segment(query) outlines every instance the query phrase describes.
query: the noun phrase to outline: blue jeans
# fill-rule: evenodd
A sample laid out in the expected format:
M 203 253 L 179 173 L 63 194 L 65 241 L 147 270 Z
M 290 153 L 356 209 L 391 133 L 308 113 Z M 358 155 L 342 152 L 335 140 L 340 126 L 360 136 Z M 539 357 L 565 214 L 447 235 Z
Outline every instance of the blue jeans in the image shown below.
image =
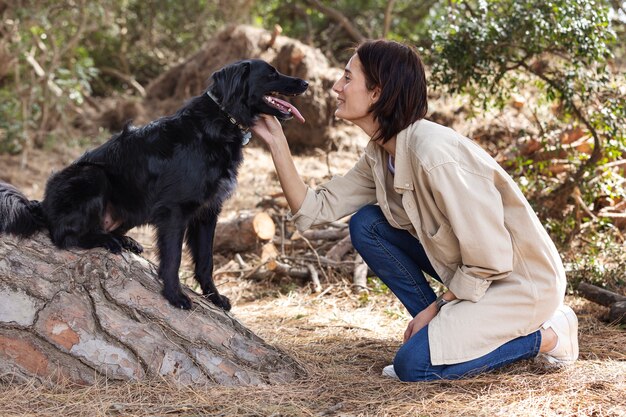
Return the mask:
M 413 317 L 432 303 L 436 297 L 425 276 L 424 272 L 441 282 L 428 259 L 420 242 L 407 231 L 395 228 L 390 225 L 377 205 L 369 205 L 359 210 L 350 220 L 350 233 L 353 245 L 368 265 L 399 299 Z M 456 364 L 435 366 L 431 365 L 428 335 L 428 325 L 419 331 L 402 346 L 397 353 L 393 363 L 395 372 L 402 381 L 423 381 L 441 379 L 458 379 L 493 370 L 519 360 L 532 358 L 538 354 L 541 341 L 540 331 L 510 341 L 491 352 L 474 360 Z

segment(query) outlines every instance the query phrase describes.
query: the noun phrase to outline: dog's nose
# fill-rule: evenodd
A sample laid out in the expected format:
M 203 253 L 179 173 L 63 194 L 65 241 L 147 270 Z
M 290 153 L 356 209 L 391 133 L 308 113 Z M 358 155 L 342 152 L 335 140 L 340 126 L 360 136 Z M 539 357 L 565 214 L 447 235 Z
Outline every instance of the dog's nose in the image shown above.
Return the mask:
M 308 88 L 309 84 L 307 81 L 303 80 L 301 81 L 302 87 L 303 88 L 305 89 Z

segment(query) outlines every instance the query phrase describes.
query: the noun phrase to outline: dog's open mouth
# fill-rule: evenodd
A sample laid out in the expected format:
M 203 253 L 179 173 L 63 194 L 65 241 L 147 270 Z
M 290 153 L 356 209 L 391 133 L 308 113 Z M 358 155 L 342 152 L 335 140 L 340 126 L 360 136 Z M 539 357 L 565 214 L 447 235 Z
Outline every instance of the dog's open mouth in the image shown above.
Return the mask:
M 297 108 L 288 102 L 271 95 L 266 95 L 262 98 L 268 105 L 276 109 L 288 117 L 292 116 L 302 123 L 306 122 L 304 118 L 300 113 Z

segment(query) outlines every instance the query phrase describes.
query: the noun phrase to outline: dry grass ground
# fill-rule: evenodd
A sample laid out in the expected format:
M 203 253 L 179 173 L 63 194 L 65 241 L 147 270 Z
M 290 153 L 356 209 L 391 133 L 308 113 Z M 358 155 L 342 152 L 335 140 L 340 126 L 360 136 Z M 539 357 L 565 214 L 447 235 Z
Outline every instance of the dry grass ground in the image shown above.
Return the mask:
M 346 283 L 321 283 L 329 290 L 322 295 L 316 295 L 297 285 L 246 282 L 223 276 L 220 280 L 224 292 L 237 301 L 232 313 L 247 326 L 270 343 L 279 346 L 302 363 L 308 371 L 307 377 L 292 384 L 260 387 L 176 387 L 163 382 L 137 383 L 108 383 L 103 378 L 96 386 L 44 385 L 21 381 L 0 384 L 0 416 L 358 416 L 626 416 L 626 332 L 598 320 L 607 312 L 593 304 L 571 296 L 566 301 L 574 307 L 580 318 L 581 359 L 567 370 L 547 370 L 531 361 L 522 362 L 492 373 L 456 382 L 402 383 L 380 376 L 382 368 L 390 363 L 400 343 L 408 318 L 401 305 L 390 294 L 378 292 L 359 297 L 352 295 Z M 265 195 L 279 190 L 267 153 L 257 148 L 248 148 L 238 191 L 226 207 L 225 216 L 239 209 L 252 207 Z M 2 156 L 3 176 L 25 190 L 32 197 L 40 197 L 47 173 L 73 158 L 54 154 L 51 160 L 35 154 L 24 171 L 14 159 Z M 327 158 L 318 155 L 298 158 L 297 163 L 307 178 L 317 180 L 345 171 L 356 160 L 355 152 L 338 152 Z M 144 230 L 137 233 L 147 247 L 151 248 L 149 233 Z
M 239 319 L 267 341 L 282 348 L 301 362 L 309 372 L 307 377 L 295 383 L 262 387 L 177 387 L 164 383 L 108 383 L 104 380 L 92 387 L 58 386 L 42 386 L 30 383 L 2 385 L 0 389 L 0 415 L 5 416 L 266 416 L 615 416 L 626 416 L 626 332 L 597 321 L 598 310 L 593 305 L 575 298 L 567 299 L 579 315 L 581 323 L 581 360 L 567 370 L 549 371 L 531 361 L 521 362 L 498 371 L 463 381 L 418 383 L 402 383 L 380 376 L 381 369 L 392 360 L 407 319 L 400 305 L 389 295 L 383 294 L 357 299 L 340 286 L 319 298 L 303 290 L 256 300 L 237 305 L 233 312 Z

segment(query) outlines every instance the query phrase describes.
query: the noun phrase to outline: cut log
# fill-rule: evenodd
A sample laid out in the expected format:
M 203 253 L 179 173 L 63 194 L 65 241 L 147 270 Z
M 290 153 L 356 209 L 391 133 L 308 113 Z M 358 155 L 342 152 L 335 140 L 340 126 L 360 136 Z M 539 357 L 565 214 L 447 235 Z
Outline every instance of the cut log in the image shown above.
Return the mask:
M 301 279 L 309 279 L 310 275 L 308 268 L 304 267 L 294 267 L 290 265 L 282 263 L 274 259 L 269 261 L 266 265 L 267 270 L 279 275 L 289 276 L 294 278 Z
M 219 252 L 243 252 L 251 250 L 268 240 L 273 239 L 276 229 L 275 224 L 270 215 L 264 212 L 258 212 L 256 213 L 241 213 L 235 218 L 228 221 L 218 222 L 216 229 L 214 241 L 214 251 Z
M 274 276 L 284 276 L 300 280 L 311 280 L 314 293 L 318 293 L 322 291 L 322 287 L 320 282 L 318 273 L 312 264 L 308 263 L 304 266 L 294 266 L 281 262 L 276 259 L 269 259 L 267 262 L 259 266 L 247 274 L 247 278 L 261 281 L 270 279 Z
M 178 384 L 256 385 L 289 382 L 304 374 L 303 368 L 285 353 L 267 344 L 237 321 L 231 314 L 223 311 L 190 290 L 184 289 L 194 303 L 191 311 L 175 309 L 160 295 L 161 285 L 156 275 L 156 266 L 128 251 L 116 256 L 102 249 L 86 250 L 57 250 L 46 236 L 39 234 L 32 239 L 22 241 L 3 235 L 0 240 L 0 379 L 36 378 L 45 381 L 67 380 L 80 384 L 92 384 L 98 379 L 119 380 L 168 380 Z

